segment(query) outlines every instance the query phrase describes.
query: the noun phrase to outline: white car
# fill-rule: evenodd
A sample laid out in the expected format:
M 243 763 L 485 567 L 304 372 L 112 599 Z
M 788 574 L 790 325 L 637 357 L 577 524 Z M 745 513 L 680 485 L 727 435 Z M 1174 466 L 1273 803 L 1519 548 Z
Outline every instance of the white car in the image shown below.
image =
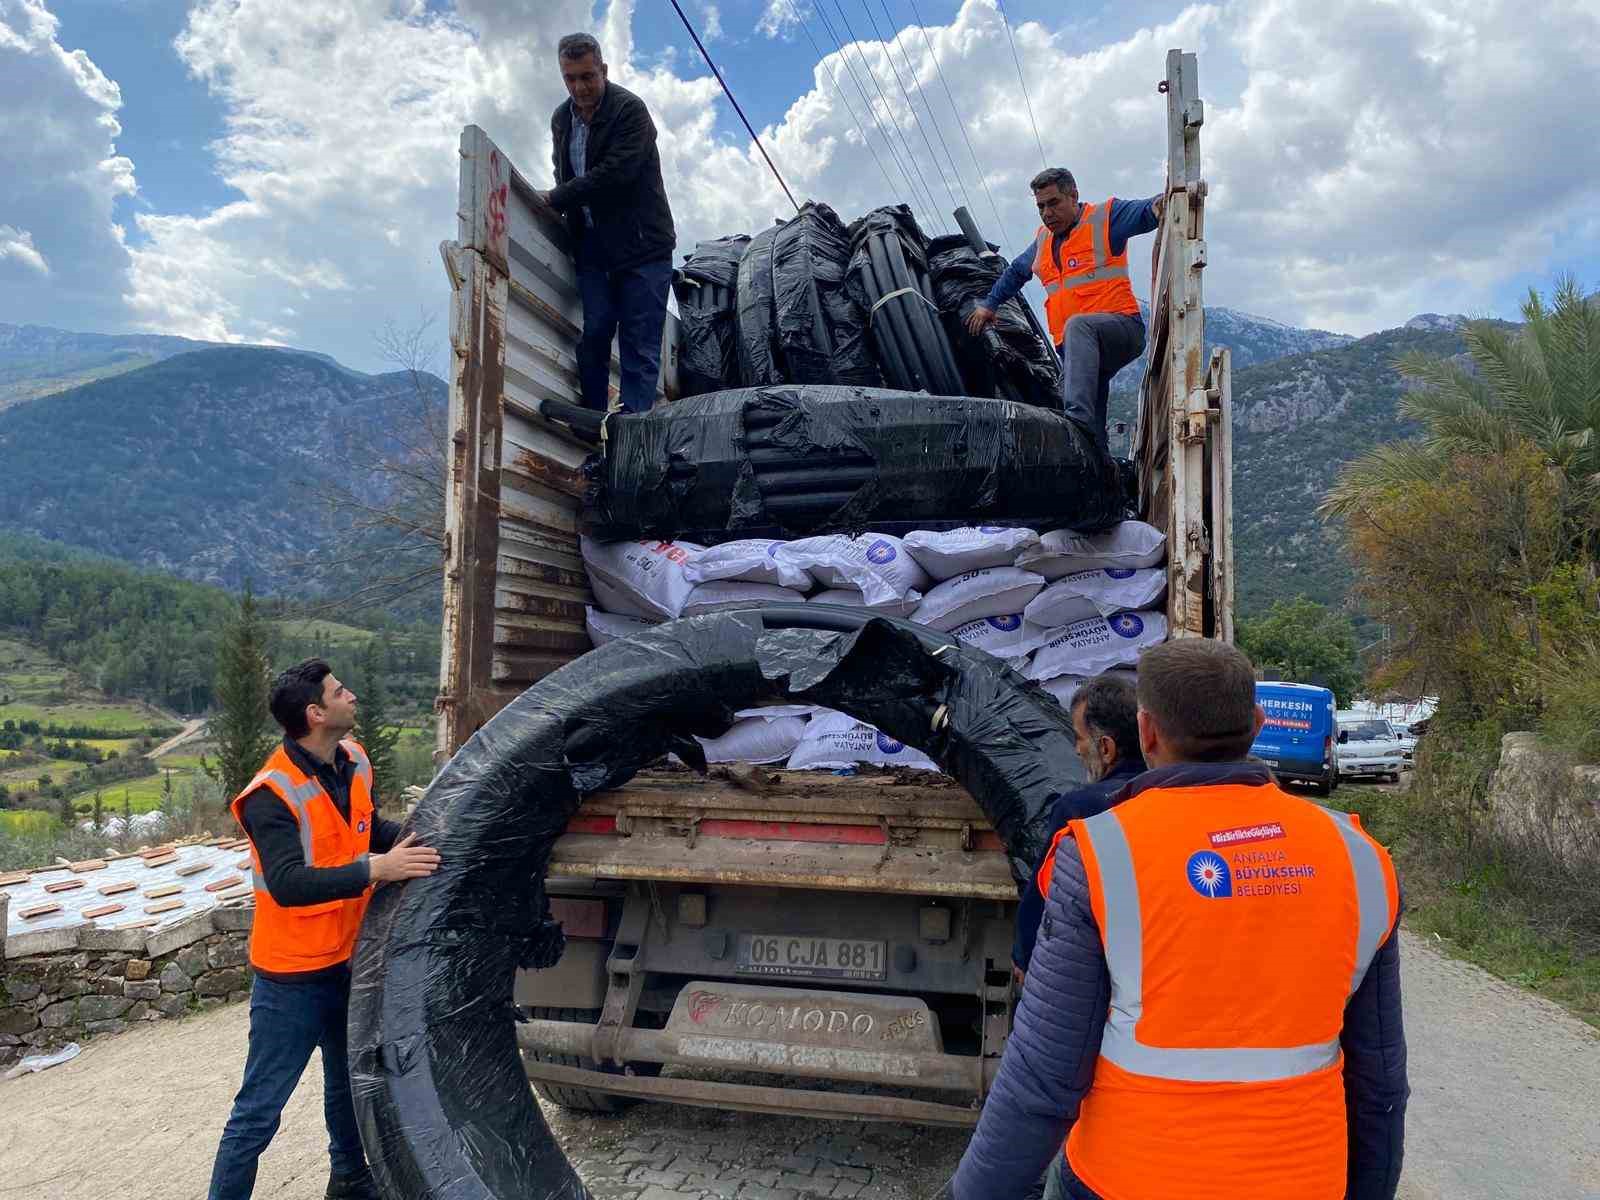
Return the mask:
M 1396 726 L 1390 722 L 1391 731 L 1400 744 L 1402 752 L 1404 769 L 1412 769 L 1414 765 L 1415 749 L 1419 738 L 1407 728 Z
M 1402 770 L 1408 765 L 1401 741 L 1385 720 L 1349 711 L 1336 713 L 1337 735 L 1335 749 L 1335 758 L 1339 778 L 1372 777 L 1398 781 Z

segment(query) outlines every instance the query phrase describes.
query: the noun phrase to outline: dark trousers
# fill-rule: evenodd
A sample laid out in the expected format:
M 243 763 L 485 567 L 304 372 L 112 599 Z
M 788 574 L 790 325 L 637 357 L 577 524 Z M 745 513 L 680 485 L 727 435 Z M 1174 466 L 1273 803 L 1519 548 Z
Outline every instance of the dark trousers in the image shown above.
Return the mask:
M 1090 313 L 1073 316 L 1067 323 L 1062 344 L 1057 348 L 1062 357 L 1064 372 L 1063 412 L 1091 434 L 1102 451 L 1108 450 L 1106 426 L 1110 383 L 1113 377 L 1142 353 L 1145 342 L 1144 320 L 1137 316 L 1111 313 Z
M 672 269 L 670 258 L 614 272 L 585 263 L 580 249 L 578 280 L 583 306 L 583 329 L 577 355 L 584 406 L 601 412 L 607 410 L 612 342 L 620 336 L 621 404 L 626 412 L 647 412 L 654 405 L 659 377 L 663 334 Z
M 361 1175 L 367 1169 L 352 1103 L 347 1064 L 347 1021 L 349 974 L 338 980 L 283 984 L 257 976 L 253 984 L 250 1007 L 249 1047 L 243 1083 L 236 1097 L 219 1146 L 208 1195 L 210 1200 L 245 1200 L 252 1194 L 259 1158 L 279 1127 L 281 1114 L 316 1048 L 321 1048 L 324 1077 L 324 1106 L 334 1175 Z

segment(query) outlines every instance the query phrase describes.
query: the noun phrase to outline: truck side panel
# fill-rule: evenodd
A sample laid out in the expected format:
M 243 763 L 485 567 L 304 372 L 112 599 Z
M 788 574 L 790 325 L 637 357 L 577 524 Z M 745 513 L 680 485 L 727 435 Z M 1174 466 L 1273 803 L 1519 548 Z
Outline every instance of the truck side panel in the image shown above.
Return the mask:
M 463 130 L 458 240 L 441 247 L 452 286 L 450 426 L 452 468 L 448 485 L 445 602 L 439 702 L 439 752 L 450 754 L 507 702 L 540 678 L 590 648 L 584 629 L 585 584 L 577 537 L 586 447 L 540 415 L 545 400 L 581 403 L 575 349 L 582 327 L 582 306 L 565 232 L 552 213 L 535 202 L 532 188 L 479 127 Z M 676 376 L 675 321 L 668 320 L 662 386 L 670 396 Z

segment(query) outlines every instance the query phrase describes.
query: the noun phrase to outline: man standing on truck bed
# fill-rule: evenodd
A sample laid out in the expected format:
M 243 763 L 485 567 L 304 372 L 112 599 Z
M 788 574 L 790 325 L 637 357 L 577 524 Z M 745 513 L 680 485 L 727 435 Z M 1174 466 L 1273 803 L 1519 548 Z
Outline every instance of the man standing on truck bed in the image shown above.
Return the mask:
M 539 195 L 564 215 L 574 245 L 584 324 L 577 355 L 584 406 L 603 412 L 608 406 L 611 347 L 620 332 L 621 406 L 627 412 L 648 412 L 656 395 L 676 232 L 662 176 L 655 127 L 643 99 L 607 79 L 608 70 L 595 37 L 580 32 L 560 39 L 557 59 L 570 97 L 551 117 L 556 188 Z
M 1106 424 L 1110 382 L 1115 374 L 1141 354 L 1145 343 L 1145 325 L 1129 281 L 1126 246 L 1129 238 L 1155 230 L 1165 207 L 1163 195 L 1135 202 L 1111 198 L 1100 204 L 1081 204 L 1073 174 L 1060 167 L 1044 170 L 1030 182 L 1042 223 L 1032 243 L 1015 259 L 968 318 L 968 329 L 975 337 L 996 321 L 997 307 L 1019 294 L 1030 276 L 1037 275 L 1044 288 L 1050 333 L 1064 366 L 1064 413 L 1087 431 L 1102 450 L 1107 449 Z
M 1126 786 L 1113 807 L 1058 834 L 1039 875 L 1049 899 L 1017 1019 L 976 1132 L 950 1186 L 955 1200 L 1008 1200 L 1022 1194 L 1064 1143 L 1045 1195 L 1080 1200 L 1141 1200 L 1188 1195 L 1204 1180 L 1237 1195 L 1321 1200 L 1393 1200 L 1400 1173 L 1408 1087 L 1401 1015 L 1397 880 L 1388 855 L 1352 818 L 1281 791 L 1265 766 L 1246 759 L 1261 721 L 1250 660 L 1227 643 L 1193 637 L 1150 648 L 1139 661 L 1138 730 L 1150 770 Z
M 208 1200 L 245 1200 L 253 1191 L 259 1158 L 278 1129 L 281 1113 L 316 1048 L 322 1049 L 324 1104 L 332 1165 L 326 1200 L 380 1200 L 364 1156 L 351 1098 L 346 1047 L 350 960 L 373 884 L 431 875 L 440 861 L 436 850 L 414 844 L 414 833 L 401 840 L 399 824 L 376 817 L 372 799 L 372 767 L 364 749 L 352 739 L 357 700 L 322 660 L 310 659 L 281 673 L 273 685 L 268 706 L 286 736 L 230 807 L 251 842 L 255 907 L 250 940 L 250 959 L 254 974 L 250 1006 L 249 1046 L 244 1075 L 216 1155 Z

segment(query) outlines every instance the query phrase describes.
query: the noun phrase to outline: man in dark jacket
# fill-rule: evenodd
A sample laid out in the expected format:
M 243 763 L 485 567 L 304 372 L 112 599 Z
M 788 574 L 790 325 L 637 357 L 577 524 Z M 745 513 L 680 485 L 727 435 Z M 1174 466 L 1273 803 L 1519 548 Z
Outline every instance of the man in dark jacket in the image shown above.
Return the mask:
M 1124 675 L 1106 674 L 1087 681 L 1072 697 L 1070 707 L 1077 752 L 1091 781 L 1088 785 L 1058 797 L 1052 809 L 1051 833 L 1061 830 L 1070 820 L 1088 818 L 1108 808 L 1114 796 L 1126 783 L 1146 769 L 1138 738 L 1136 693 L 1133 684 Z M 1027 973 L 1044 909 L 1044 896 L 1034 884 L 1022 894 L 1017 916 L 1012 960 L 1019 978 Z
M 570 98 L 552 116 L 552 137 L 556 187 L 541 197 L 564 216 L 575 246 L 584 325 L 577 355 L 584 405 L 603 412 L 608 406 L 611 347 L 620 332 L 621 406 L 627 412 L 649 411 L 657 391 L 675 229 L 662 177 L 655 127 L 643 100 L 609 80 L 598 42 L 587 33 L 562 37 L 557 57 Z
M 1152 648 L 1141 658 L 1138 721 L 1148 770 L 1123 788 L 1107 812 L 1072 825 L 1053 850 L 1045 917 L 998 1078 L 948 1193 L 955 1200 L 1009 1200 L 1025 1193 L 1072 1133 L 1045 1194 L 1075 1200 L 1130 1200 L 1182 1194 L 1181 1175 L 1233 1184 L 1233 1170 L 1259 1193 L 1393 1200 L 1401 1169 L 1408 1086 L 1401 1009 L 1397 890 L 1386 854 L 1351 821 L 1279 791 L 1266 767 L 1246 760 L 1262 715 L 1255 705 L 1253 670 L 1242 654 L 1220 642 L 1188 639 Z M 1339 1028 L 1331 1046 L 1303 1037 L 1280 1046 L 1272 1036 L 1321 1019 L 1326 1009 Z M 1181 1002 L 1216 985 L 1220 971 L 1231 1001 L 1207 1006 Z M 1085 1163 L 1107 1181 L 1093 1189 L 1079 1174 Z M 1115 1142 L 1123 1117 L 1134 1126 L 1124 1149 Z M 1255 938 L 1227 940 L 1247 921 Z M 1329 1118 L 1341 1125 L 1337 1142 L 1325 1136 Z M 1152 1124 L 1164 1109 L 1187 1116 Z M 1252 814 L 1257 808 L 1276 817 L 1262 824 Z M 1321 855 L 1315 872 L 1300 860 Z M 1197 836 L 1203 849 L 1182 857 Z

